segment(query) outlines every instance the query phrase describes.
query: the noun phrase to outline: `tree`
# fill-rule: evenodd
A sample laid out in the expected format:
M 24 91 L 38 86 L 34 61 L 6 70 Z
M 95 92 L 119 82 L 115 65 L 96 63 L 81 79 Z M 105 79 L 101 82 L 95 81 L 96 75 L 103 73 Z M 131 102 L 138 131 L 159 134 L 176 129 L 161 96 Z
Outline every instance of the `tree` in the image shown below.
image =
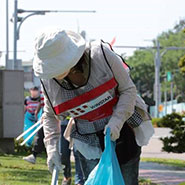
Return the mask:
M 153 100 L 153 95 L 154 73 L 154 66 L 153 57 L 152 53 L 151 53 L 147 51 L 146 51 L 139 50 L 135 51 L 133 56 L 128 59 L 128 64 L 134 68 L 131 71 L 131 75 L 137 87 L 138 93 L 144 98 L 148 97 L 150 99 Z M 147 100 L 149 101 L 151 100 Z
M 180 64 L 178 64 L 182 73 L 185 74 L 185 54 L 184 56 L 180 58 L 179 63 Z
M 127 61 L 130 66 L 134 68 L 131 72 L 131 75 L 137 87 L 139 93 L 144 99 L 148 99 L 152 101 L 154 96 L 153 94 L 154 78 L 155 74 L 154 67 L 154 55 L 150 52 L 147 50 L 136 50 L 133 55 L 134 56 L 129 57 Z M 165 83 L 164 78 L 163 80 L 162 76 L 165 76 L 168 71 L 172 72 L 173 77 L 174 89 L 174 96 L 175 98 L 180 96 L 184 97 L 182 101 L 185 101 L 185 95 L 184 96 L 185 88 L 185 78 L 184 78 L 182 73 L 180 73 L 178 65 L 178 62 L 184 55 L 185 50 L 167 50 L 161 59 L 161 74 L 162 92 L 164 92 L 164 89 L 167 85 L 168 93 L 168 97 L 170 97 L 170 82 Z M 181 47 L 185 47 L 185 35 L 183 31 L 182 30 L 184 29 L 185 25 L 185 20 L 181 20 L 178 24 L 176 24 L 174 28 L 165 32 L 161 33 L 157 38 L 157 39 L 160 43 L 160 44 L 163 48 L 172 46 Z M 160 51 L 161 53 L 165 50 L 164 49 Z M 153 43 L 155 47 L 155 39 Z M 162 101 L 164 100 L 163 98 Z
M 179 63 L 178 65 L 182 73 L 185 74 L 185 54 L 184 56 L 180 58 Z M 185 28 L 183 31 L 185 35 Z

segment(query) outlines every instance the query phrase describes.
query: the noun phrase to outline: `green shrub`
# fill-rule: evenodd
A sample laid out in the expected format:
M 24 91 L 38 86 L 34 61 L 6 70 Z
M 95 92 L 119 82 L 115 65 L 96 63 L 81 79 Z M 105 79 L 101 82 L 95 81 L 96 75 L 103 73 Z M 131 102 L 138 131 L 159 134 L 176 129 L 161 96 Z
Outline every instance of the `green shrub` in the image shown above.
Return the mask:
M 18 141 L 14 140 L 15 149 L 15 153 L 26 153 L 30 154 L 32 151 L 32 147 L 33 146 L 29 147 L 25 145 L 21 146 L 20 143 L 23 142 L 23 139 L 21 139 Z
M 159 122 L 161 122 L 161 118 L 152 118 L 152 125 L 155 127 L 162 127 L 161 123 Z
M 163 150 L 168 152 L 181 153 L 185 152 L 185 121 L 183 121 L 183 115 L 181 115 L 177 113 L 174 113 L 167 115 L 161 119 L 161 124 L 172 129 L 170 132 L 173 135 L 169 137 L 161 138 L 161 139 L 163 143 Z

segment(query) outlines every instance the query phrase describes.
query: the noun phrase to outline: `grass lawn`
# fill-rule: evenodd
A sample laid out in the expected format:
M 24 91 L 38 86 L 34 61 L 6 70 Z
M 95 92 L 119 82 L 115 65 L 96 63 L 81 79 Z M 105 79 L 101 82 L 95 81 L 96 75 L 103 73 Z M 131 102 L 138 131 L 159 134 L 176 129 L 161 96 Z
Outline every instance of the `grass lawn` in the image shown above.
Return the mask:
M 20 154 L 12 155 L 1 155 L 0 153 L 0 185 L 50 185 L 51 181 L 51 175 L 48 170 L 46 164 L 46 155 L 42 155 L 42 156 L 37 158 L 37 163 L 34 165 L 22 160 L 22 157 L 27 155 Z M 144 179 L 140 179 L 140 185 L 156 185 L 153 183 L 149 180 Z M 74 163 L 72 163 L 72 174 L 73 176 L 72 181 L 72 185 L 74 185 Z M 59 176 L 59 185 L 61 184 L 62 178 L 62 172 Z
M 22 159 L 23 155 L 0 155 L 0 185 L 49 185 L 51 182 L 51 177 L 52 177 L 47 168 L 46 163 L 46 156 L 42 154 L 42 157 L 38 157 L 37 160 L 37 164 L 35 165 L 29 163 L 23 160 Z M 59 178 L 59 184 L 61 184 L 62 174 L 61 174 Z M 73 169 L 73 175 L 74 173 L 74 167 Z
M 172 159 L 168 159 L 154 158 L 141 158 L 141 161 L 146 162 L 153 162 L 162 164 L 174 166 L 179 167 L 185 168 L 185 160 Z

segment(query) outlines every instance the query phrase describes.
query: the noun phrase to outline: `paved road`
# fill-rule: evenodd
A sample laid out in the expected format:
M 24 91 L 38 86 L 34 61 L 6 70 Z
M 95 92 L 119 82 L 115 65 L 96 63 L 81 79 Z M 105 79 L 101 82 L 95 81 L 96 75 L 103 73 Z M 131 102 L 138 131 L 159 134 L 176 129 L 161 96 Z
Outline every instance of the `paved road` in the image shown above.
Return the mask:
M 179 168 L 155 163 L 145 162 L 141 162 L 140 165 L 140 169 L 139 174 L 140 172 L 140 177 L 151 179 L 151 181 L 159 184 L 166 185 L 177 185 L 182 182 L 185 182 L 185 168 Z M 176 159 L 178 159 L 185 160 L 185 153 L 181 154 L 168 153 L 161 150 L 163 145 L 159 138 L 162 137 L 170 136 L 170 129 L 166 128 L 157 128 L 154 135 L 147 146 L 143 147 L 142 152 L 143 150 L 141 157 L 156 158 Z

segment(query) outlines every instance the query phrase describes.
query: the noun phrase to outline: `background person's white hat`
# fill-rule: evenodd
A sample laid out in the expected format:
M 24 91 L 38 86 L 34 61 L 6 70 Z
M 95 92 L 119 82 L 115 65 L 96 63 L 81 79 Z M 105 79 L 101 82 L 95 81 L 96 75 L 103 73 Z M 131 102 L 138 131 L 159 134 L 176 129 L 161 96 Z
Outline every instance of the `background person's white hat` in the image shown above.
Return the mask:
M 35 75 L 40 78 L 46 79 L 50 79 L 66 72 L 76 65 L 76 64 L 79 60 L 83 54 L 85 50 L 85 41 L 82 37 L 82 36 L 72 31 L 68 31 L 60 29 L 56 29 L 54 30 L 48 30 L 41 33 L 36 39 L 35 50 L 33 62 L 33 67 Z

